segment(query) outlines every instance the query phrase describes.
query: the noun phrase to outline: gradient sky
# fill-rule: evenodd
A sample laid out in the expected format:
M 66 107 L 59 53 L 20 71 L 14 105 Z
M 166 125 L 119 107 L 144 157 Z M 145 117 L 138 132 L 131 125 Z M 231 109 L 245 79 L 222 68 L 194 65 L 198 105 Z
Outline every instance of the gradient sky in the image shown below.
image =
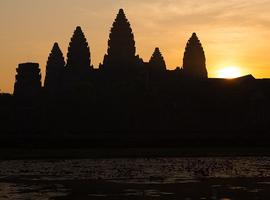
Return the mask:
M 0 23 L 1 27 L 0 36 L 0 91 L 5 92 L 13 92 L 13 87 L 17 64 L 24 62 L 38 62 L 41 66 L 43 80 L 45 73 L 45 67 L 48 55 L 55 41 L 59 42 L 61 48 L 66 58 L 68 43 L 76 26 L 81 25 L 90 45 L 92 62 L 96 67 L 102 60 L 107 48 L 107 42 L 110 28 L 119 8 L 123 8 L 131 24 L 135 36 L 137 52 L 144 60 L 148 61 L 155 47 L 160 47 L 169 69 L 173 69 L 178 66 L 182 66 L 183 52 L 187 41 L 193 32 L 196 32 L 202 43 L 206 54 L 209 77 L 216 77 L 218 70 L 227 66 L 239 66 L 243 75 L 251 73 L 257 78 L 270 77 L 270 0 L 163 0 L 0 0 Z

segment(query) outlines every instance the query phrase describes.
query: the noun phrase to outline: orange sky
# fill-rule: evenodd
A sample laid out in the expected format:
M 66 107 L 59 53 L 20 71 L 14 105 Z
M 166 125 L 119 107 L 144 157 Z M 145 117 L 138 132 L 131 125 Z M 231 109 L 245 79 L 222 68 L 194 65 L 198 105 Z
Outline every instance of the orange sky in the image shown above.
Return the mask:
M 193 32 L 197 33 L 203 45 L 206 54 L 209 77 L 216 77 L 218 70 L 227 66 L 239 66 L 243 75 L 251 73 L 257 78 L 270 77 L 270 0 L 265 0 L 166 0 L 57 0 L 0 0 L 0 23 L 1 27 L 0 36 L 0 92 L 12 92 L 17 64 L 24 62 L 39 62 L 44 80 L 46 60 L 54 42 L 58 41 L 62 50 L 66 56 L 68 43 L 76 25 L 81 25 L 90 45 L 92 62 L 96 67 L 102 60 L 107 48 L 107 42 L 110 28 L 119 8 L 124 8 L 135 35 L 137 52 L 144 60 L 148 61 L 155 47 L 160 47 L 169 69 L 173 69 L 177 66 L 181 66 L 184 48 L 187 41 Z

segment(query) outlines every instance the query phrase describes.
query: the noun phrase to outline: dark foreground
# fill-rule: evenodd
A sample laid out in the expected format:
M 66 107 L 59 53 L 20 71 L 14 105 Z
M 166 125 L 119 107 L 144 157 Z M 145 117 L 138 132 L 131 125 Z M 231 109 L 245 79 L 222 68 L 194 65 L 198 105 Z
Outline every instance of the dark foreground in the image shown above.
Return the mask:
M 162 157 L 182 157 L 229 156 L 270 156 L 270 138 L 268 133 L 261 132 L 259 133 L 251 132 L 246 132 L 244 136 L 240 136 L 239 132 L 209 132 L 206 134 L 202 132 L 190 133 L 185 133 L 186 137 L 179 133 L 164 132 L 136 133 L 113 132 L 100 134 L 84 133 L 62 136 L 60 138 L 59 133 L 46 133 L 41 134 L 35 133 L 31 133 L 32 137 L 23 132 L 18 135 L 7 135 L 0 137 L 0 159 L 58 159 L 99 158 L 111 158 Z M 261 134 L 260 138 L 251 137 L 250 134 Z M 143 133 L 145 137 L 142 137 Z
M 96 159 L 52 160 L 24 160 L 0 161 L 0 200 L 14 199 L 27 200 L 62 200 L 115 199 L 139 199 L 176 199 L 193 200 L 197 199 L 226 200 L 247 200 L 270 199 L 270 157 L 185 157 L 181 158 L 153 158 L 149 159 L 143 158 Z
M 0 160 L 29 160 L 33 159 L 37 160 L 50 159 L 95 159 L 130 158 L 134 158 L 134 159 L 143 157 L 148 158 L 153 158 L 160 157 L 164 158 L 185 157 L 227 157 L 231 156 L 232 157 L 248 157 L 252 156 L 256 157 L 260 156 L 270 156 L 270 149 L 266 147 L 250 147 L 247 146 L 243 147 L 202 147 L 184 147 L 178 148 L 174 147 L 168 148 L 55 148 L 51 149 L 45 148 L 0 148 Z

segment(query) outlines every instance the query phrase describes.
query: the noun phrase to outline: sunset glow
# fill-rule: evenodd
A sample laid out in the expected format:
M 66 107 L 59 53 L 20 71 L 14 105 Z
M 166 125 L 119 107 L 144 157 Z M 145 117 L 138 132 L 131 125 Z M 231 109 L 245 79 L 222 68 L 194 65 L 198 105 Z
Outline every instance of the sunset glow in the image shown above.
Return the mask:
M 183 54 L 186 43 L 192 33 L 196 32 L 203 46 L 206 57 L 206 63 L 209 77 L 218 77 L 217 71 L 221 69 L 220 63 L 225 63 L 228 67 L 232 62 L 240 66 L 245 66 L 245 74 L 251 74 L 257 78 L 265 78 L 270 77 L 270 61 L 269 56 L 266 52 L 270 51 L 269 37 L 270 33 L 269 19 L 270 1 L 266 0 L 257 1 L 235 0 L 224 1 L 206 0 L 200 2 L 193 0 L 188 1 L 178 0 L 150 0 L 146 1 L 106 0 L 93 1 L 81 0 L 48 0 L 44 1 L 28 0 L 0 0 L 0 22 L 1 26 L 0 43 L 0 92 L 13 92 L 16 69 L 19 63 L 28 62 L 39 62 L 43 81 L 48 56 L 54 42 L 58 42 L 66 60 L 69 41 L 76 26 L 81 26 L 89 43 L 91 54 L 91 63 L 97 68 L 102 61 L 107 48 L 109 32 L 119 8 L 123 8 L 130 22 L 136 42 L 136 52 L 145 62 L 149 61 L 155 47 L 159 47 L 163 54 L 168 69 L 172 70 L 178 66 L 182 66 Z
M 229 67 L 226 67 L 222 69 L 221 69 L 217 72 L 218 78 L 228 78 L 228 79 L 240 77 L 241 75 L 241 71 L 239 67 L 231 66 L 227 66 Z

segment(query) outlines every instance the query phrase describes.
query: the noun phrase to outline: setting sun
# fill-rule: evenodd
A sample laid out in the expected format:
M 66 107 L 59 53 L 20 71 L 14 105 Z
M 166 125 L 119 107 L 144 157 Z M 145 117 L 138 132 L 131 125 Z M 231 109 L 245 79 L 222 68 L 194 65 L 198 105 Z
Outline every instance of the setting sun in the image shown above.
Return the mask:
M 217 72 L 218 78 L 228 78 L 228 79 L 240 77 L 241 76 L 241 72 L 239 67 L 231 66 L 227 67 L 226 67 L 222 69 L 221 69 Z

